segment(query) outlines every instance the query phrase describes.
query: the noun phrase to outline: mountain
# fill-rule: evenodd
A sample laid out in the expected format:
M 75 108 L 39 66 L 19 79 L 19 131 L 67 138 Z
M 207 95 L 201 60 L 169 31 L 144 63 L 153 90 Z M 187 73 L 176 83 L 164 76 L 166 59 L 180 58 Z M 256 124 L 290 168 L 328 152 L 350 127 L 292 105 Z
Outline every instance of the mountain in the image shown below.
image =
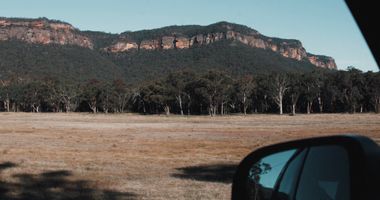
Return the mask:
M 33 19 L 9 18 L 11 19 L 4 18 L 0 18 L 0 41 L 15 40 L 19 40 L 24 41 L 29 43 L 46 44 L 74 45 L 92 49 L 93 47 L 93 43 L 87 37 L 83 36 L 79 30 L 75 28 L 71 25 L 67 23 L 55 20 L 50 20 L 45 18 Z
M 227 70 L 234 74 L 257 73 L 275 71 L 309 71 L 317 67 L 331 69 L 337 69 L 333 58 L 326 56 L 314 55 L 307 52 L 300 41 L 268 37 L 261 34 L 257 31 L 246 26 L 225 22 L 221 22 L 205 26 L 194 25 L 182 26 L 170 26 L 157 29 L 112 34 L 92 31 L 82 31 L 65 22 L 43 18 L 34 19 L 14 18 L 0 18 L 0 73 L 1 77 L 16 76 L 26 76 L 34 78 L 45 76 L 53 76 L 66 79 L 85 80 L 94 78 L 101 79 L 120 78 L 131 82 L 156 77 L 167 72 L 180 69 L 205 70 L 213 68 Z
M 336 69 L 335 61 L 331 57 L 315 55 L 307 53 L 301 42 L 297 40 L 293 40 L 267 37 L 255 30 L 245 26 L 226 22 L 220 22 L 206 26 L 171 26 L 158 29 L 133 32 L 126 32 L 121 34 L 118 39 L 111 45 L 105 48 L 106 51 L 114 52 L 127 52 L 141 49 L 146 50 L 156 50 L 161 49 L 165 50 L 170 49 L 188 49 L 197 46 L 202 46 L 225 40 L 233 41 L 237 41 L 250 47 L 273 51 L 278 53 L 284 57 L 299 60 L 307 60 L 316 66 L 331 69 Z

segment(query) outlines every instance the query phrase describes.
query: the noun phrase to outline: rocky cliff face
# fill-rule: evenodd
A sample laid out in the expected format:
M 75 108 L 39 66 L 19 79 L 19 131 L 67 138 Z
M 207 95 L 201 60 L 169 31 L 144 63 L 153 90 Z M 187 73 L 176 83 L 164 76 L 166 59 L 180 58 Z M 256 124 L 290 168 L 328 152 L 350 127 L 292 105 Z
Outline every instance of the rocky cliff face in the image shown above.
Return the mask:
M 308 60 L 313 64 L 317 66 L 323 66 L 325 68 L 332 69 L 336 69 L 337 67 L 335 61 L 332 57 L 324 56 L 320 56 L 309 54 L 308 55 Z
M 191 30 L 188 28 L 183 31 L 183 27 L 176 27 L 176 29 L 165 28 L 161 28 L 159 34 L 152 34 L 135 39 L 138 32 L 129 32 L 118 35 L 118 39 L 112 39 L 111 45 L 103 45 L 97 48 L 114 53 L 135 51 L 142 50 L 157 50 L 180 49 L 187 49 L 193 47 L 206 45 L 224 40 L 239 42 L 253 48 L 257 48 L 269 50 L 276 52 L 285 57 L 294 59 L 299 61 L 304 60 L 308 61 L 318 67 L 336 69 L 336 65 L 334 59 L 330 57 L 310 54 L 305 50 L 300 41 L 266 37 L 255 30 L 244 26 L 225 22 L 218 23 L 207 26 L 194 26 Z M 45 18 L 35 19 L 18 19 L 0 18 L 0 41 L 13 40 L 21 40 L 29 43 L 48 44 L 75 45 L 87 48 L 93 49 L 96 38 L 91 39 L 71 25 L 63 22 L 49 20 Z M 152 33 L 157 30 L 144 31 Z
M 53 21 L 44 18 L 40 19 L 33 20 L 23 19 L 14 19 L 0 18 L 0 41 L 13 40 L 19 40 L 24 41 L 29 43 L 50 44 L 72 45 L 76 45 L 87 48 L 93 48 L 93 44 L 90 39 L 80 34 L 80 32 L 71 25 L 66 23 Z
M 124 38 L 129 38 L 128 35 L 123 37 L 112 45 L 105 48 L 103 50 L 114 52 L 125 52 L 137 50 L 157 50 L 161 49 L 165 50 L 170 49 L 185 49 L 190 48 L 193 46 L 197 46 L 206 45 L 223 40 L 237 41 L 253 48 L 267 49 L 278 53 L 285 57 L 294 59 L 299 61 L 306 60 L 318 67 L 333 69 L 337 68 L 334 59 L 330 57 L 309 54 L 298 40 L 290 40 L 266 37 L 254 30 L 244 33 L 237 32 L 232 25 L 221 25 L 223 31 L 192 35 L 185 35 L 181 33 L 173 33 L 169 35 L 160 36 L 154 39 L 144 39 L 139 43 L 131 39 L 127 40 Z

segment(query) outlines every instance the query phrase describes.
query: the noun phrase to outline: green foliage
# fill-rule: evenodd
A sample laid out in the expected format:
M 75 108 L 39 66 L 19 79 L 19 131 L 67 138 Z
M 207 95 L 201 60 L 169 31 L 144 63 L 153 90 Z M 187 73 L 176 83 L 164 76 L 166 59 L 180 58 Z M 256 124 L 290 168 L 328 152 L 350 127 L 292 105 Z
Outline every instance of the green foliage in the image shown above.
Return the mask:
M 380 112 L 380 75 L 379 71 L 378 73 L 369 72 L 365 74 L 366 84 L 364 95 L 366 97 L 367 103 L 371 105 L 371 108 L 375 110 L 376 114 Z
M 49 77 L 60 80 L 67 80 L 77 82 L 82 82 L 91 79 L 111 80 L 117 78 L 124 78 L 122 69 L 111 61 L 105 58 L 95 51 L 85 48 L 75 46 L 49 45 L 42 45 L 30 44 L 14 41 L 2 41 L 0 44 L 0 79 L 8 79 L 14 77 L 25 79 L 32 79 L 34 80 Z
M 151 79 L 157 76 L 162 76 L 178 70 L 189 69 L 196 71 L 206 71 L 211 69 L 224 70 L 230 73 L 234 76 L 239 76 L 245 74 L 268 73 L 274 71 L 283 71 L 287 72 L 304 71 L 312 71 L 316 67 L 305 61 L 297 61 L 293 59 L 286 58 L 274 52 L 267 50 L 252 48 L 242 44 L 229 41 L 223 41 L 205 46 L 179 50 L 151 51 L 145 51 L 117 54 L 103 54 L 120 66 L 124 66 L 127 81 L 131 82 L 140 81 L 146 79 Z
M 94 44 L 94 49 L 99 50 L 106 47 L 110 46 L 114 43 L 116 42 L 119 37 L 118 34 L 107 33 L 94 31 L 82 31 L 81 33 L 85 36 L 89 37 Z
M 182 36 L 191 37 L 200 34 L 206 35 L 210 33 L 217 33 L 215 32 L 225 33 L 228 31 L 227 26 L 233 30 L 239 32 L 243 34 L 248 34 L 257 33 L 257 31 L 250 28 L 246 26 L 227 22 L 219 22 L 206 26 L 194 25 L 174 26 L 170 26 L 154 29 L 149 30 L 133 31 L 135 32 L 129 31 L 122 33 L 122 36 L 128 37 L 131 40 L 135 41 L 139 44 L 142 40 L 151 39 L 155 39 L 160 38 L 164 36 L 170 36 L 175 34 L 177 36 Z
M 333 73 L 317 71 L 301 73 L 294 72 L 249 75 L 232 77 L 228 71 L 211 70 L 201 73 L 197 73 L 187 70 L 181 70 L 147 81 L 140 82 L 133 85 L 127 85 L 123 80 L 117 79 L 113 81 L 93 79 L 78 84 L 53 78 L 46 78 L 38 80 L 24 79 L 2 79 L 0 87 L 0 108 L 5 111 L 50 112 L 66 111 L 113 112 L 111 113 L 129 111 L 147 114 L 173 113 L 182 114 L 208 114 L 212 116 L 217 114 L 262 112 L 260 113 L 277 112 L 282 108 L 284 112 L 305 112 L 309 113 L 316 112 L 368 112 L 373 111 L 378 112 L 380 107 L 380 73 L 369 72 L 365 73 L 354 69 L 347 71 L 338 71 Z
M 144 39 L 155 39 L 166 35 L 190 36 L 220 32 L 225 33 L 230 29 L 243 34 L 252 34 L 280 45 L 284 43 L 296 47 L 302 46 L 298 40 L 287 40 L 262 36 L 256 31 L 245 26 L 224 22 L 220 22 L 207 26 L 171 26 L 158 29 L 124 33 L 120 35 L 89 31 L 80 32 L 94 41 L 94 50 L 71 45 L 48 45 L 30 44 L 18 41 L 0 41 L 0 108 L 5 111 L 50 112 L 66 111 L 119 112 L 129 111 L 150 114 L 170 113 L 207 114 L 213 115 L 230 113 L 277 112 L 279 108 L 287 112 L 334 112 L 346 112 L 371 111 L 380 112 L 380 73 L 364 73 L 354 68 L 350 68 L 346 71 L 336 71 L 319 69 L 306 60 L 299 61 L 284 57 L 273 51 L 249 47 L 237 41 L 225 40 L 202 46 L 194 46 L 188 49 L 154 50 L 155 51 L 141 50 L 125 53 L 110 53 L 102 50 L 120 39 L 139 42 Z M 320 59 L 329 59 L 327 56 Z
M 14 41 L 8 42 L 0 42 L 0 74 L 2 78 L 19 77 L 25 79 L 42 79 L 46 77 L 51 77 L 62 80 L 68 80 L 79 83 L 87 80 L 94 79 L 104 80 L 121 79 L 127 83 L 131 83 L 154 78 L 158 76 L 164 76 L 171 72 L 183 69 L 190 69 L 196 71 L 202 71 L 210 69 L 225 70 L 234 75 L 262 73 L 273 71 L 310 71 L 316 67 L 307 62 L 292 60 L 294 59 L 285 58 L 278 54 L 268 50 L 251 48 L 242 44 L 229 41 L 218 42 L 204 47 L 179 50 L 151 51 L 145 51 L 117 54 L 109 54 L 75 46 L 45 45 L 28 44 Z

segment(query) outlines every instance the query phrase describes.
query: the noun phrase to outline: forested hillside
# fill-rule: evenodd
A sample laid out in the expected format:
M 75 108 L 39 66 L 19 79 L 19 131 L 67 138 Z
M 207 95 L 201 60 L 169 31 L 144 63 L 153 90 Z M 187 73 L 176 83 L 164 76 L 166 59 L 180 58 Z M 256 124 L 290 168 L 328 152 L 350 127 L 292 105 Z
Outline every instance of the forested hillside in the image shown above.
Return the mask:
M 194 25 L 186 26 L 174 26 L 117 34 L 79 30 L 67 23 L 46 19 L 0 18 L 0 110 L 5 111 L 48 112 L 66 112 L 75 111 L 98 112 L 134 112 L 148 114 L 206 114 L 211 115 L 237 113 L 274 113 L 353 112 L 379 112 L 380 100 L 380 86 L 379 73 L 368 72 L 364 73 L 354 68 L 344 71 L 337 71 L 334 59 L 327 56 L 314 55 L 307 52 L 298 40 L 274 38 L 265 36 L 247 26 L 225 22 L 221 22 L 205 26 Z
M 138 80 L 150 79 L 151 77 L 164 76 L 170 72 L 174 72 L 178 70 L 189 69 L 194 71 L 203 72 L 211 69 L 215 69 L 225 71 L 233 75 L 238 75 L 262 73 L 266 73 L 274 71 L 291 72 L 304 72 L 311 71 L 316 68 L 311 63 L 304 61 L 295 61 L 289 58 L 286 58 L 271 51 L 261 49 L 251 48 L 239 43 L 228 41 L 213 44 L 203 47 L 176 50 L 178 49 L 162 51 L 146 51 L 112 54 L 103 54 L 117 65 L 124 66 L 126 81 L 131 82 Z
M 80 83 L 92 79 L 106 80 L 120 79 L 129 84 L 159 76 L 164 76 L 171 72 L 186 69 L 202 72 L 213 69 L 225 71 L 234 75 L 262 73 L 274 71 L 283 71 L 287 72 L 296 71 L 304 72 L 319 68 L 335 69 L 336 65 L 332 57 L 314 55 L 306 52 L 300 41 L 268 37 L 249 27 L 242 25 L 225 22 L 221 22 L 205 26 L 194 25 L 184 26 L 170 26 L 157 29 L 137 31 L 133 32 L 129 31 L 119 34 L 89 31 L 81 31 L 67 23 L 45 18 L 32 19 L 14 18 L 0 18 L 0 74 L 3 79 L 15 78 L 24 79 L 43 79 L 52 77 L 62 80 L 68 80 Z
M 85 48 L 75 46 L 49 45 L 30 44 L 17 41 L 8 41 L 6 42 L 0 42 L 0 73 L 3 78 L 11 78 L 15 76 L 24 79 L 42 79 L 52 77 L 63 80 L 67 80 L 80 82 L 92 79 L 106 80 L 117 79 L 121 79 L 128 83 L 132 83 L 158 76 L 164 76 L 170 72 L 174 72 L 181 69 L 191 69 L 195 71 L 206 71 L 211 69 L 224 70 L 234 75 L 251 74 L 278 71 L 293 72 L 298 71 L 303 72 L 310 71 L 317 68 L 307 61 L 296 61 L 290 58 L 286 58 L 271 51 L 254 48 L 250 48 L 245 45 L 236 42 L 226 41 L 213 44 L 203 47 L 177 50 L 177 49 L 162 51 L 145 51 L 122 53 L 110 53 L 99 51 L 95 51 Z
M 39 79 L 52 78 L 62 80 L 68 80 L 80 83 L 79 82 L 92 79 L 108 80 L 118 78 L 123 79 L 123 69 L 108 59 L 102 56 L 96 51 L 81 47 L 69 45 L 53 45 L 30 44 L 18 41 L 4 41 L 0 43 L 0 73 L 1 79 L 5 80 L 14 78 L 23 79 Z

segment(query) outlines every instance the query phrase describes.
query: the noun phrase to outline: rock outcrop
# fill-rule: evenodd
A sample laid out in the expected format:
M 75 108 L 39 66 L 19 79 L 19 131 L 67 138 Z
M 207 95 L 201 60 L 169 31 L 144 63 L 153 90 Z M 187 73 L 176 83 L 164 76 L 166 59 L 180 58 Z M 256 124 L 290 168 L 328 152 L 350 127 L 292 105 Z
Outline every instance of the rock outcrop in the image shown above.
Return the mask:
M 140 42 L 140 45 L 132 40 L 126 41 L 118 41 L 114 44 L 108 47 L 104 48 L 106 51 L 117 52 L 126 52 L 139 49 L 146 50 L 157 50 L 164 49 L 162 50 L 175 49 L 186 49 L 195 46 L 207 45 L 219 41 L 226 40 L 237 41 L 250 47 L 270 50 L 278 53 L 285 57 L 294 59 L 299 61 L 303 60 L 311 62 L 314 66 L 331 69 L 336 69 L 337 67 L 333 58 L 329 57 L 309 54 L 298 40 L 294 40 L 274 38 L 267 37 L 252 29 L 248 32 L 244 33 L 235 30 L 233 25 L 221 25 L 224 30 L 222 31 L 192 35 L 188 35 L 175 33 L 158 37 L 154 39 L 145 39 Z M 125 48 L 128 46 L 132 46 L 133 43 L 133 48 Z M 122 38 L 126 38 L 125 34 Z
M 26 19 L 14 19 L 0 18 L 0 41 L 13 40 L 19 40 L 24 41 L 29 43 L 48 44 L 72 45 L 76 45 L 87 48 L 93 48 L 93 44 L 90 39 L 80 34 L 79 30 L 75 29 L 72 25 L 66 23 L 54 21 L 49 20 L 44 18 L 32 20 Z
M 127 51 L 134 50 L 138 49 L 139 45 L 138 47 L 137 43 L 133 42 L 117 42 L 117 43 L 107 48 L 107 50 L 112 52 L 114 53 L 119 52 L 123 52 Z
M 194 30 L 186 32 L 189 28 L 183 30 L 180 26 L 174 31 L 161 31 L 166 28 L 159 29 L 162 30 L 157 34 L 152 30 L 144 31 L 144 36 L 140 35 L 135 39 L 139 32 L 127 32 L 119 35 L 106 45 L 95 47 L 113 53 L 126 52 L 142 50 L 156 50 L 185 49 L 207 45 L 224 40 L 231 41 L 235 41 L 246 45 L 250 47 L 268 50 L 278 53 L 282 56 L 300 61 L 307 61 L 318 67 L 333 69 L 337 69 L 334 59 L 330 57 L 309 54 L 298 40 L 293 40 L 267 37 L 255 30 L 241 25 L 222 22 L 207 26 L 194 26 Z M 87 48 L 93 49 L 97 39 L 92 37 L 93 41 L 82 32 L 67 23 L 51 20 L 45 18 L 33 19 L 22 19 L 0 18 L 0 41 L 15 40 L 21 40 L 29 43 L 48 44 L 75 45 Z
M 336 69 L 337 67 L 335 61 L 332 57 L 317 55 L 308 54 L 308 60 L 313 64 L 317 66 L 319 66 L 330 69 Z

